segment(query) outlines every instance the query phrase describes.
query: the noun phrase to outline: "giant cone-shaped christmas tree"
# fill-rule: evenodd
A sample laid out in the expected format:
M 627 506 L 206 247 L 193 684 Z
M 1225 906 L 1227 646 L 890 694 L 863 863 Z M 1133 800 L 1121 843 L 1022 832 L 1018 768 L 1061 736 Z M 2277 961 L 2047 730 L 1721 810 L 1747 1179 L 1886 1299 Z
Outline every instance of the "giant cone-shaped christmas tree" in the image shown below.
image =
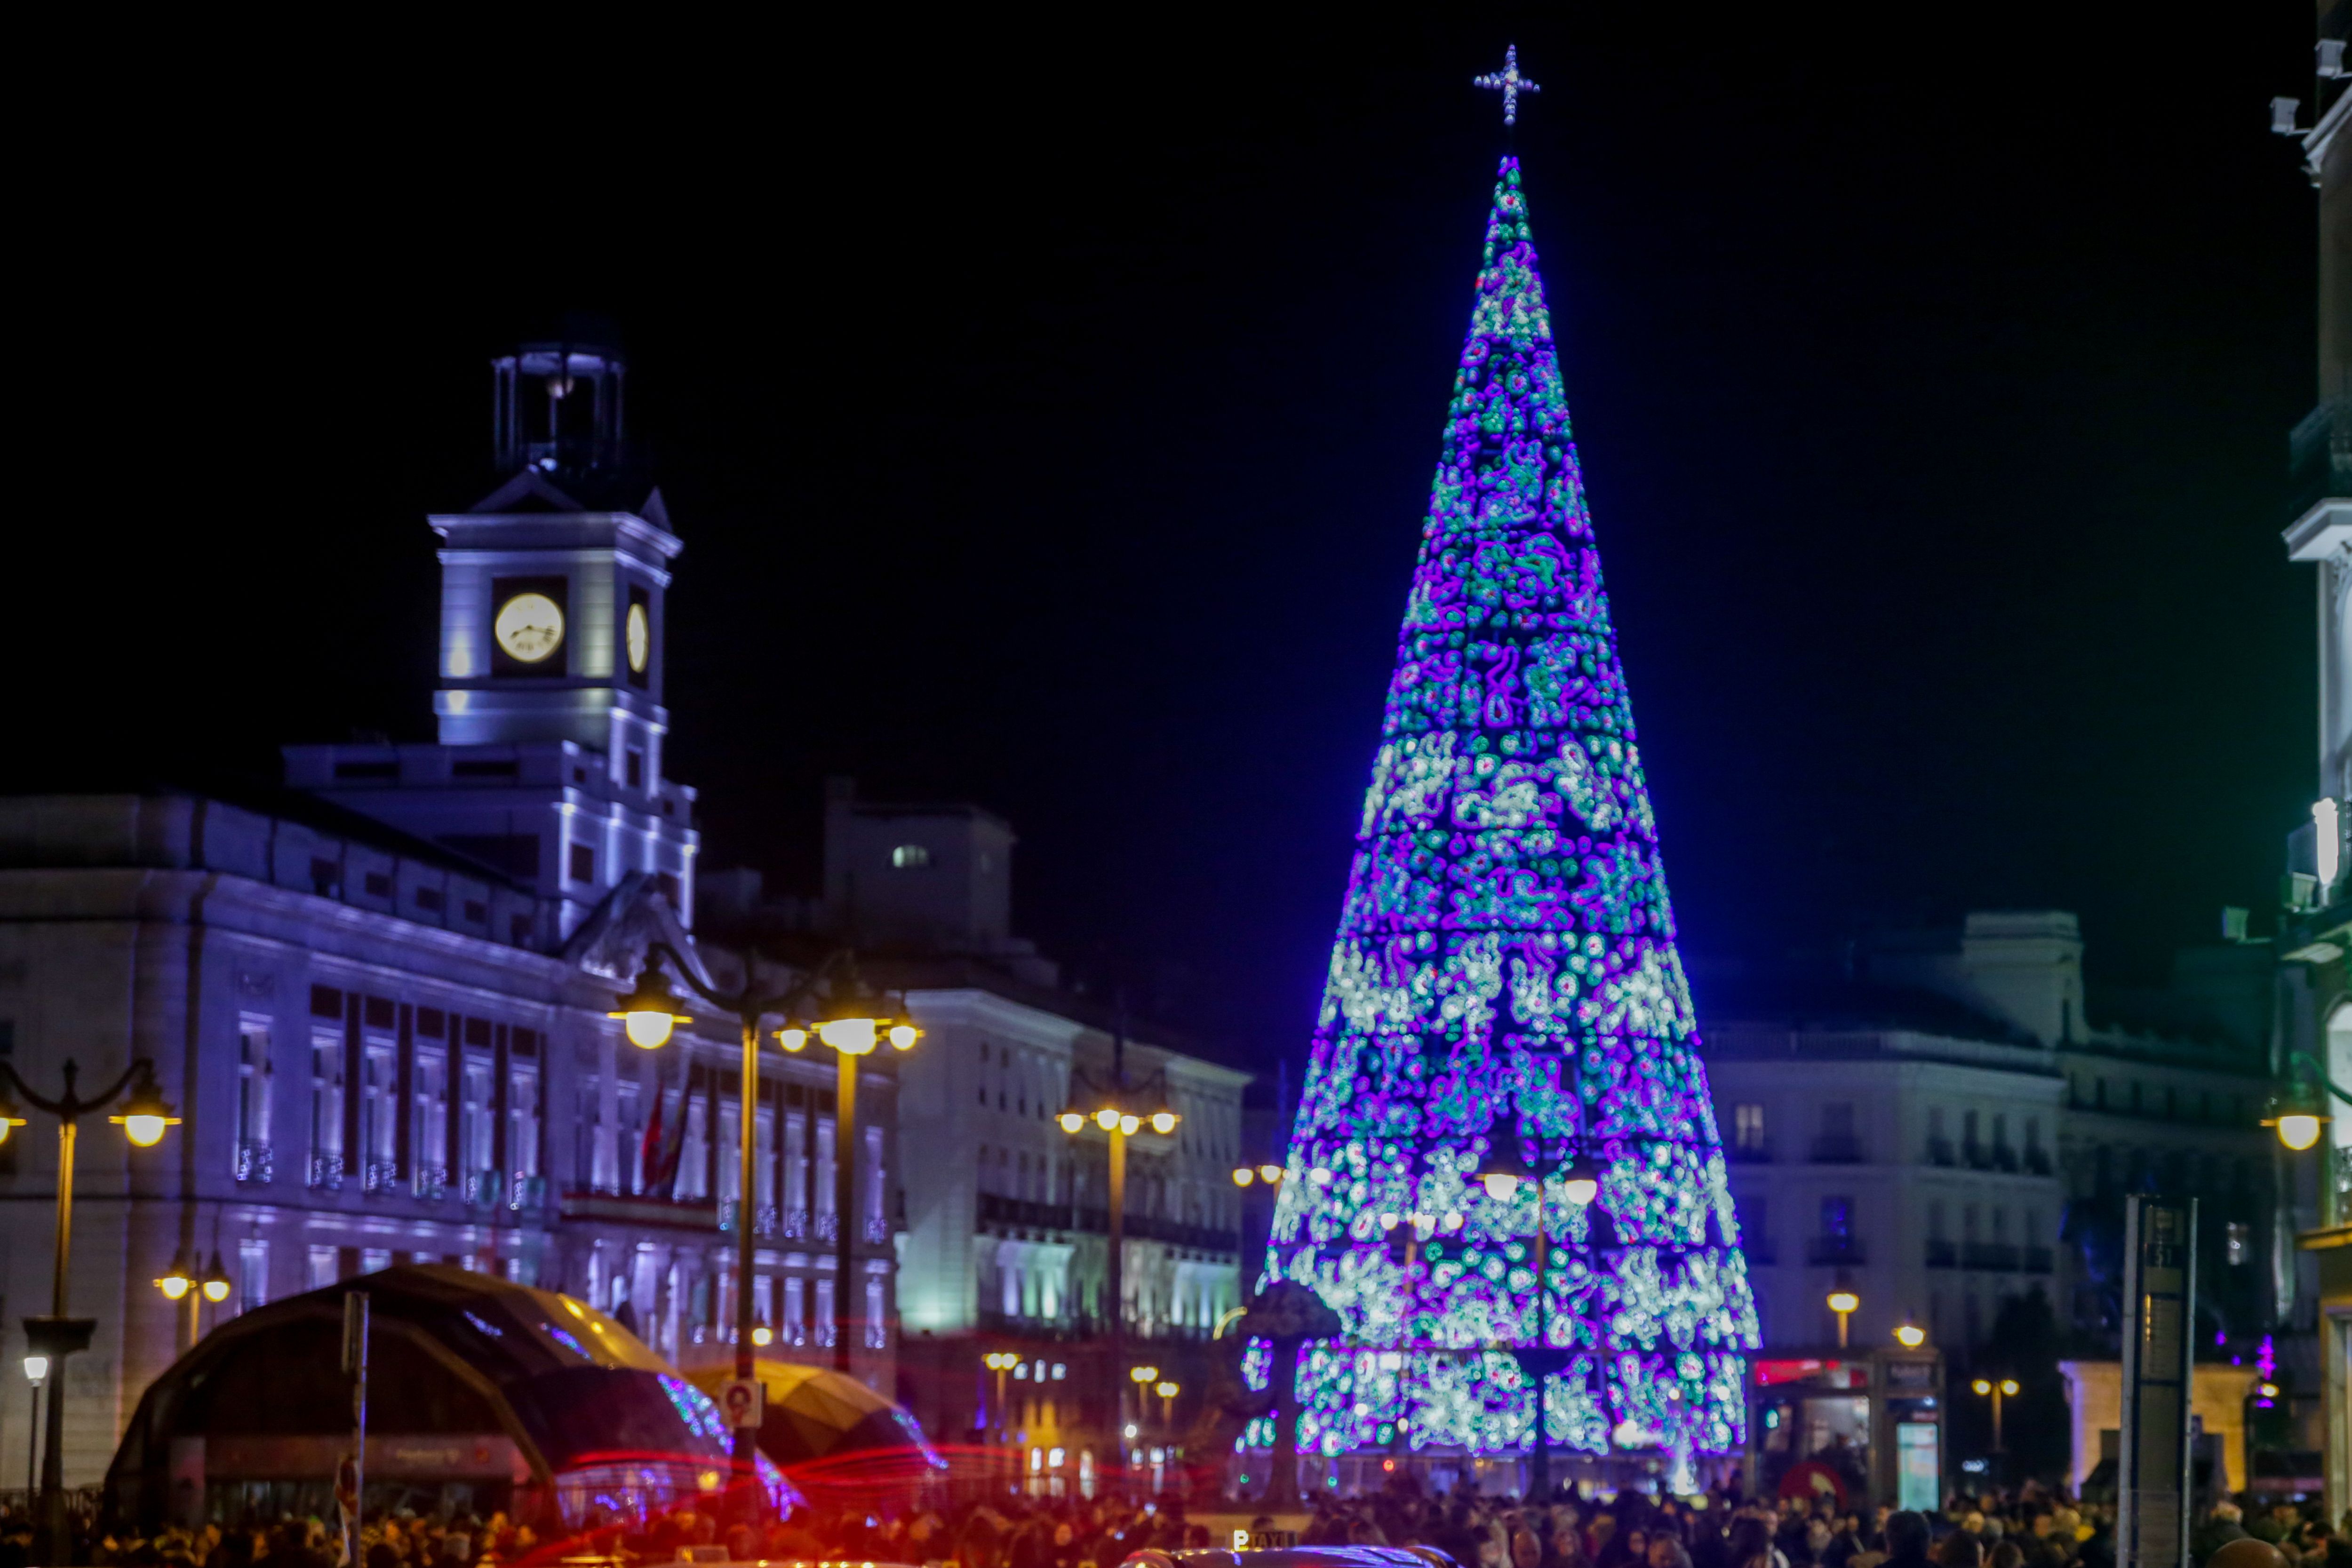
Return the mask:
M 1549 1367 L 1545 1423 L 1551 1445 L 1598 1454 L 1727 1452 L 1741 1441 L 1744 1363 L 1758 1333 L 1629 708 L 1516 160 L 1505 159 L 1495 192 L 1474 311 L 1458 372 L 1268 1258 L 1267 1277 L 1308 1284 L 1343 1318 L 1345 1337 L 1307 1346 L 1299 1366 L 1300 1452 L 1332 1454 L 1391 1444 L 1495 1453 L 1532 1444 L 1530 1366 Z M 1535 1184 L 1499 1202 L 1474 1178 L 1505 1148 L 1541 1172 L 1549 1277 L 1537 1301 Z M 1599 1174 L 1598 1197 L 1579 1208 L 1561 1173 L 1572 1160 Z M 1262 1345 L 1252 1355 L 1254 1382 L 1268 1371 Z

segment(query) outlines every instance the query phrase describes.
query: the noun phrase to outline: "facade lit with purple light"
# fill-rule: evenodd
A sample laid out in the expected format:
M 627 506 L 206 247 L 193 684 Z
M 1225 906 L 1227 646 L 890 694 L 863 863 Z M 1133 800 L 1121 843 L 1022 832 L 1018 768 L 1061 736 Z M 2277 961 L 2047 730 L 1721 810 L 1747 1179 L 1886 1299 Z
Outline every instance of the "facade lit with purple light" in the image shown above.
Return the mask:
M 1545 1422 L 1553 1443 L 1592 1455 L 1727 1453 L 1743 1440 L 1743 1378 L 1758 1329 L 1608 607 L 1516 160 L 1505 159 L 1495 192 L 1472 321 L 1458 372 L 1264 1278 L 1308 1284 L 1343 1318 L 1346 1338 L 1302 1352 L 1298 1450 L 1328 1456 L 1378 1447 L 1508 1453 L 1531 1446 L 1531 1391 L 1513 1349 L 1535 1347 L 1539 1318 L 1562 1366 L 1546 1381 Z M 1496 1135 L 1520 1137 L 1555 1167 L 1573 1153 L 1602 1167 L 1598 1199 L 1577 1210 L 1551 1180 L 1541 1211 L 1551 1238 L 1542 1312 L 1536 1298 L 1533 1190 L 1495 1202 L 1473 1178 Z M 1392 1248 L 1385 1217 L 1426 1237 L 1416 1249 Z M 1249 1357 L 1251 1381 L 1263 1386 L 1270 1352 L 1260 1343 Z

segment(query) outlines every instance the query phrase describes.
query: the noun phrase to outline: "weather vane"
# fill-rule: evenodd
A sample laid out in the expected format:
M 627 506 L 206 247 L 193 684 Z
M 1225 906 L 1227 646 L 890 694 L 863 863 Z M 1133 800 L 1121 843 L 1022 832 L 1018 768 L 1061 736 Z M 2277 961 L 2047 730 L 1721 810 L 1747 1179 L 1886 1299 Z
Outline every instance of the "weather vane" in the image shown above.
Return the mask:
M 1503 95 L 1504 122 L 1507 128 L 1515 125 L 1518 96 L 1521 92 L 1535 93 L 1541 90 L 1539 85 L 1520 75 L 1516 57 L 1516 45 L 1507 45 L 1505 68 L 1499 72 L 1484 74 L 1474 78 L 1474 85 L 1481 89 L 1499 89 Z

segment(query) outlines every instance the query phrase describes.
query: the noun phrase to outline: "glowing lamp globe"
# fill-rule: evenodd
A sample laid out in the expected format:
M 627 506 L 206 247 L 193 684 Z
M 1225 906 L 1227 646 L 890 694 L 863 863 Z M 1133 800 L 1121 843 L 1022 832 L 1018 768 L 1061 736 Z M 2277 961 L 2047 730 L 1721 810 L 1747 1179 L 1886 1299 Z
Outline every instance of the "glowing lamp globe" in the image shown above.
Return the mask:
M 176 1254 L 163 1274 L 154 1281 L 155 1285 L 168 1300 L 177 1301 L 186 1297 L 196 1282 L 192 1267 L 184 1250 Z
M 2308 1114 L 2290 1113 L 2278 1118 L 2274 1124 L 2279 1139 L 2287 1149 L 2299 1152 L 2310 1149 L 2316 1144 L 2320 1136 L 2322 1123 L 2319 1117 Z
M 1130 1135 L 1136 1133 L 1142 1124 L 1140 1118 L 1133 1115 L 1121 1115 L 1118 1120 L 1118 1129 L 1122 1134 Z
M 816 1032 L 825 1045 L 843 1054 L 856 1056 L 870 1053 L 876 1049 L 878 1038 L 877 1021 L 870 1017 L 831 1019 L 821 1023 Z
M 1827 1304 L 1833 1312 L 1851 1313 L 1857 1311 L 1860 1303 L 1858 1296 L 1851 1291 L 1840 1290 L 1832 1291 L 1827 1298 Z
M 23 1362 L 24 1370 L 28 1381 L 38 1385 L 47 1377 L 49 1366 L 49 1358 L 44 1354 L 26 1355 Z
M 133 1088 L 121 1111 L 109 1119 L 122 1127 L 129 1140 L 135 1145 L 147 1148 L 159 1143 L 169 1126 L 178 1124 L 181 1120 L 163 1099 L 151 1078 L 143 1078 Z
M 1562 1175 L 1562 1193 L 1571 1205 L 1581 1207 L 1590 1204 L 1598 1197 L 1601 1172 L 1590 1162 L 1580 1158 L 1571 1164 Z
M 902 1052 L 912 1049 L 919 1038 L 920 1030 L 911 1024 L 900 1023 L 890 1028 L 887 1035 L 893 1049 Z
M 2019 1394 L 2021 1385 L 2015 1379 L 2005 1379 L 2000 1382 L 2000 1386 L 2003 1396 L 2013 1396 Z
M 1112 1108 L 1105 1108 L 1095 1113 L 1094 1119 L 1097 1126 L 1107 1133 L 1119 1128 L 1121 1120 L 1120 1113 Z
M 1066 1134 L 1075 1135 L 1080 1132 L 1086 1124 L 1086 1119 L 1083 1114 L 1075 1111 L 1065 1111 L 1057 1119 L 1062 1129 Z
M 1915 1323 L 1907 1322 L 1895 1329 L 1895 1338 L 1904 1348 L 1916 1350 L 1922 1346 L 1927 1339 L 1926 1332 Z
M 772 1331 L 763 1324 L 755 1326 L 751 1332 L 751 1341 L 755 1346 L 765 1347 L 772 1343 L 773 1337 Z
M 625 1035 L 634 1046 L 645 1050 L 656 1050 L 669 1042 L 676 1023 L 690 1020 L 677 1010 L 678 1005 L 657 970 L 649 966 L 642 970 L 631 991 L 608 1016 L 622 1020 Z
M 1278 1183 L 1285 1174 L 1282 1166 L 1269 1163 L 1259 1166 L 1257 1172 L 1260 1178 L 1269 1184 Z
M 1235 1167 L 1232 1173 L 1232 1178 L 1237 1186 L 1245 1187 L 1250 1186 L 1255 1178 L 1255 1173 L 1246 1167 Z
M 797 1053 L 805 1048 L 809 1038 L 807 1030 L 797 1028 L 787 1028 L 779 1030 L 777 1036 L 780 1046 L 787 1052 Z
M 232 1281 L 226 1274 L 219 1253 L 215 1250 L 198 1283 L 205 1300 L 216 1304 L 225 1301 L 232 1291 Z
M 1990 1395 L 1992 1385 L 1989 1380 L 1979 1378 L 1974 1381 L 1971 1385 L 1972 1391 L 1980 1396 Z
M 1172 1134 L 1180 1119 L 1176 1113 L 1165 1110 L 1153 1113 L 1150 1118 L 1150 1124 L 1153 1132 L 1164 1135 Z

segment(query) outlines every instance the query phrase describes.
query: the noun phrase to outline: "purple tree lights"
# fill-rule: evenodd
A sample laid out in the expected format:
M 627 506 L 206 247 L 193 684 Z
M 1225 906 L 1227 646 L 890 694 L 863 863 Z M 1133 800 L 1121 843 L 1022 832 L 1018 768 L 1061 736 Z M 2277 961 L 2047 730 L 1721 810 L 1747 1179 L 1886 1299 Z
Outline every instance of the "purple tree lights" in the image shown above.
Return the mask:
M 1727 1452 L 1742 1440 L 1742 1378 L 1758 1332 L 1643 775 L 1515 158 L 1504 159 L 1496 188 L 1472 320 L 1457 377 L 1265 1275 L 1311 1286 L 1343 1319 L 1346 1334 L 1302 1352 L 1300 1452 L 1330 1454 L 1393 1444 L 1501 1453 L 1531 1446 L 1533 1397 L 1526 1364 L 1545 1367 L 1544 1418 L 1550 1443 L 1591 1454 Z M 1537 1311 L 1534 1184 L 1497 1201 L 1475 1181 L 1482 1161 L 1507 1146 L 1555 1173 L 1544 1184 L 1546 1302 Z M 1565 1200 L 1560 1172 L 1574 1156 L 1599 1173 L 1599 1196 L 1584 1207 Z M 1256 1346 L 1249 1371 L 1262 1381 L 1270 1352 Z

